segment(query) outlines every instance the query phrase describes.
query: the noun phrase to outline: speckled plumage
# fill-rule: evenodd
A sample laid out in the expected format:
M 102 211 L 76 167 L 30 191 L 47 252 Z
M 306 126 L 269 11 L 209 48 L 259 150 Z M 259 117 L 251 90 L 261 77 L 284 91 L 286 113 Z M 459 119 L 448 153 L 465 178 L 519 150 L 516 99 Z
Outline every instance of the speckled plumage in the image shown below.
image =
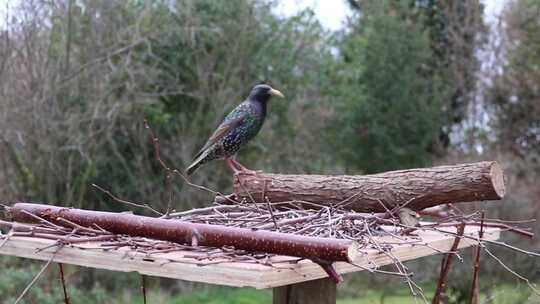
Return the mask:
M 248 98 L 229 113 L 196 156 L 193 162 L 186 171 L 188 175 L 192 174 L 199 166 L 212 160 L 217 159 L 230 158 L 235 155 L 237 151 L 258 134 L 264 122 L 266 115 L 266 105 L 271 96 L 275 94 L 282 96 L 280 92 L 267 85 L 257 85 L 252 90 Z
M 264 122 L 265 115 L 261 115 L 260 111 L 257 112 L 256 105 L 249 101 L 245 101 L 234 109 L 224 120 L 218 129 L 227 124 L 237 121 L 237 125 L 233 126 L 223 137 L 208 147 L 206 151 L 206 157 L 200 162 L 202 164 L 214 159 L 229 157 L 233 156 L 241 147 L 257 135 Z

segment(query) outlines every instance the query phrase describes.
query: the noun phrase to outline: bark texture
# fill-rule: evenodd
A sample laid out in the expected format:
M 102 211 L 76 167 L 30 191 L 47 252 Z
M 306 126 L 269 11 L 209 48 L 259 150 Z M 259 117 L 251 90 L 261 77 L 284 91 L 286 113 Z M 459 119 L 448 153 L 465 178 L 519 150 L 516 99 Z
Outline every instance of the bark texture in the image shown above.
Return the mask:
M 358 252 L 356 243 L 346 240 L 310 237 L 267 231 L 228 227 L 216 225 L 192 223 L 183 221 L 155 218 L 130 214 L 94 211 L 53 206 L 49 205 L 22 203 L 18 203 L 8 209 L 13 221 L 34 223 L 38 221 L 32 214 L 60 226 L 65 223 L 58 218 L 65 219 L 85 227 L 93 227 L 94 224 L 112 233 L 143 237 L 180 243 L 217 247 L 230 246 L 252 252 L 262 252 L 306 258 L 318 261 L 343 261 L 350 262 L 354 260 Z
M 335 204 L 341 203 L 350 209 L 362 212 L 384 212 L 389 209 L 407 204 L 408 209 L 418 210 L 447 203 L 467 202 L 487 200 L 499 200 L 505 195 L 505 187 L 502 169 L 497 162 L 479 162 L 474 163 L 395 171 L 371 175 L 358 176 L 300 175 L 289 175 L 260 173 L 254 174 L 240 173 L 235 176 L 234 189 L 236 196 L 251 201 L 264 202 L 266 197 L 272 202 L 300 201 L 311 202 L 329 206 Z M 305 208 L 313 208 L 313 205 L 306 204 Z

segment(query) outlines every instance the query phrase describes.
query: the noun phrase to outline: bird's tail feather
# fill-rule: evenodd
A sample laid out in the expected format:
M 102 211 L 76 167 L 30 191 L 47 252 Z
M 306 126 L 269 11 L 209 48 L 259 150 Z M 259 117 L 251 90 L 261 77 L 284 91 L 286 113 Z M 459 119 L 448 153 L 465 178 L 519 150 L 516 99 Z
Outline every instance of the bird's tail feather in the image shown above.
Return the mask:
M 202 154 L 198 156 L 186 170 L 186 174 L 189 176 L 193 174 L 204 162 L 205 159 L 207 155 L 206 154 L 208 153 L 202 153 Z

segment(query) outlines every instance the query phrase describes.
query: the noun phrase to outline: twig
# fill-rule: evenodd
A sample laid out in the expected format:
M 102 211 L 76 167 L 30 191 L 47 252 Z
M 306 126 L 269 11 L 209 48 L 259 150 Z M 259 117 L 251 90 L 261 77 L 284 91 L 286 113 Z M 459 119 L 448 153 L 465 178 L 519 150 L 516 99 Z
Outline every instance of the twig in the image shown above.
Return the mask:
M 525 282 L 535 293 L 535 294 L 540 296 L 540 292 L 536 287 L 535 285 L 530 282 L 530 280 L 519 274 L 513 270 L 504 263 L 487 248 L 484 245 L 484 251 L 490 256 L 498 262 L 504 268 L 518 278 Z
M 480 266 L 480 256 L 481 248 L 480 243 L 483 237 L 484 219 L 485 215 L 483 211 L 482 212 L 480 226 L 480 231 L 478 236 L 478 240 L 479 244 L 475 249 L 475 253 L 473 269 L 473 274 L 470 293 L 470 298 L 469 303 L 474 304 L 478 303 L 478 287 L 477 283 L 479 270 Z
M 419 197 L 414 197 L 410 199 L 403 204 L 395 207 L 391 210 L 390 211 L 390 215 L 393 217 L 395 213 L 401 209 L 406 207 L 411 203 L 417 199 L 423 197 L 421 196 L 417 196 Z
M 41 269 L 34 277 L 32 280 L 25 288 L 19 296 L 14 303 L 15 304 L 19 303 L 22 299 L 35 283 L 52 262 L 56 254 L 62 247 L 63 246 L 59 246 L 56 251 L 52 254 L 50 258 L 47 262 Z
M 376 248 L 387 256 L 394 261 L 394 265 L 398 271 L 398 272 L 403 274 L 406 282 L 408 285 L 412 295 L 415 297 L 415 302 L 418 294 L 414 289 L 418 290 L 420 295 L 425 303 L 427 303 L 427 298 L 426 300 L 423 290 L 411 279 L 412 273 L 410 276 L 406 266 L 393 254 L 392 254 L 390 250 L 385 250 L 374 238 L 366 223 L 364 223 L 367 232 L 367 236 L 370 240 L 372 244 L 374 244 Z
M 279 227 L 276 220 L 273 212 L 272 207 L 268 198 L 265 198 L 267 203 L 268 209 L 270 213 L 271 218 L 274 224 L 276 231 L 279 231 Z
M 67 294 L 66 285 L 64 276 L 63 265 L 62 263 L 58 263 L 61 282 L 63 290 L 64 300 L 64 304 L 69 304 L 69 298 Z
M 36 219 L 42 223 L 43 223 L 55 228 L 56 229 L 61 230 L 64 228 L 62 227 L 57 225 L 46 220 L 41 217 L 26 211 L 27 210 L 22 210 L 23 213 Z
M 111 233 L 106 231 L 102 231 L 94 229 L 87 227 L 81 226 L 66 219 L 60 217 L 56 219 L 58 220 L 58 221 L 73 228 L 77 228 L 81 231 L 84 231 L 97 234 L 111 234 Z
M 255 205 L 255 207 L 259 213 L 262 213 L 256 202 L 253 197 L 251 193 L 248 191 L 247 190 L 241 181 L 241 180 L 238 179 L 239 184 L 243 190 L 243 191 L 247 193 L 253 205 Z M 237 178 L 236 176 L 235 174 L 235 178 Z
M 70 244 L 88 242 L 98 241 L 102 241 L 114 239 L 118 237 L 117 235 L 104 235 L 85 237 L 78 237 L 62 236 L 51 234 L 42 233 L 22 232 L 14 232 L 12 236 L 19 236 L 32 237 L 43 238 L 47 239 L 56 240 L 61 243 Z
M 483 240 L 483 242 L 500 246 L 505 247 L 509 249 L 514 250 L 527 255 L 530 256 L 540 257 L 540 253 L 525 250 L 508 244 L 504 242 L 497 241 L 491 240 Z M 438 229 L 434 227 L 430 228 L 434 231 L 456 236 L 458 234 L 452 232 Z M 471 236 L 463 235 L 462 237 L 464 238 L 471 239 L 476 241 L 477 239 Z
M 177 175 L 181 177 L 184 182 L 188 185 L 197 189 L 205 191 L 213 194 L 218 195 L 223 197 L 232 203 L 237 204 L 238 202 L 223 194 L 203 186 L 192 183 L 188 178 L 177 169 L 169 167 L 161 158 L 160 149 L 159 139 L 154 133 L 152 129 L 149 125 L 146 119 L 144 121 L 144 127 L 148 130 L 150 138 L 152 142 L 154 150 L 155 158 L 162 168 L 167 171 Z
M 141 280 L 141 288 L 143 299 L 143 303 L 146 304 L 147 302 L 146 290 L 146 286 L 145 275 L 140 274 Z
M 151 211 L 158 215 L 162 215 L 164 214 L 160 212 L 151 207 L 149 204 L 145 203 L 136 203 L 121 199 L 114 195 L 108 190 L 104 189 L 101 187 L 95 184 L 91 184 L 93 187 L 101 191 L 106 194 L 115 201 L 132 206 L 146 209 Z
M 6 244 L 9 239 L 13 234 L 14 232 L 12 228 L 5 236 L 3 240 L 2 241 L 1 243 L 0 241 L 0 249 Z
M 394 276 L 403 277 L 410 277 L 413 275 L 409 273 L 396 272 L 388 271 L 386 271 L 374 268 L 366 267 L 358 264 L 352 263 L 351 264 L 353 265 L 367 271 L 371 273 L 377 273 Z
M 444 292 L 446 281 L 450 268 L 454 255 L 449 253 L 450 254 L 446 254 L 442 261 L 441 272 L 438 282 L 437 288 L 433 299 L 431 304 L 439 304 L 441 300 L 442 294 Z M 457 231 L 457 235 L 451 248 L 449 252 L 455 252 L 457 249 L 464 232 L 465 224 L 458 225 Z
M 494 223 L 484 222 L 483 224 L 476 222 L 465 221 L 466 225 L 471 226 L 480 226 L 496 228 L 502 228 L 508 231 L 513 232 L 519 234 L 528 238 L 532 238 L 534 237 L 534 233 L 522 229 L 517 227 L 510 226 L 506 224 L 500 223 Z M 449 222 L 451 223 L 436 223 L 423 226 L 421 227 L 430 227 L 428 226 L 437 227 L 444 227 L 453 226 L 457 225 L 457 223 L 453 223 Z
M 166 187 L 168 195 L 167 204 L 167 208 L 165 213 L 164 216 L 166 216 L 170 213 L 172 204 L 173 198 L 174 193 L 172 187 L 172 183 L 173 175 L 171 171 L 167 171 L 166 176 Z

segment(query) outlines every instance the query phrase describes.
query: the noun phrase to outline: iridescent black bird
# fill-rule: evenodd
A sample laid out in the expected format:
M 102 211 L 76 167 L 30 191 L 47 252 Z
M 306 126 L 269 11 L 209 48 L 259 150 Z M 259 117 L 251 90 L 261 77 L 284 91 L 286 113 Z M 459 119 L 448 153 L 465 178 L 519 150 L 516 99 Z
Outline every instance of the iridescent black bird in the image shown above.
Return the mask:
M 240 148 L 257 135 L 263 124 L 266 116 L 267 108 L 267 103 L 272 96 L 284 97 L 281 92 L 265 84 L 254 86 L 247 99 L 228 114 L 200 151 L 195 157 L 194 161 L 186 170 L 187 175 L 191 175 L 198 167 L 207 162 L 216 159 L 225 159 L 228 166 L 232 169 L 234 173 L 250 171 L 235 160 L 234 156 Z

